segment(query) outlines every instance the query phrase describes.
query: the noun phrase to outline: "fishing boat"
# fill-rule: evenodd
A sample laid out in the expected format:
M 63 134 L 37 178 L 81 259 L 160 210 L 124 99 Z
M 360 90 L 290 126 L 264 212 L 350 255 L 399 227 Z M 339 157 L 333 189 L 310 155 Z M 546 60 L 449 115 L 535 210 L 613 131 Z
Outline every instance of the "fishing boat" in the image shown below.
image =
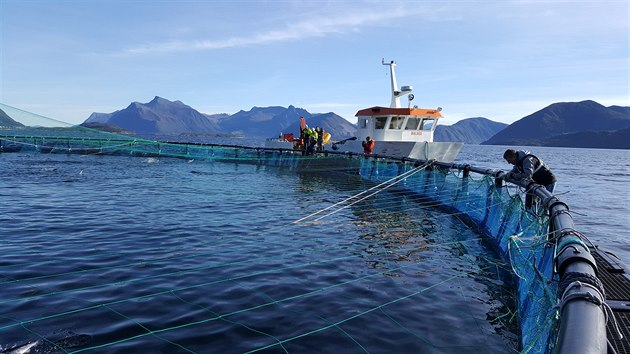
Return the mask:
M 454 161 L 463 146 L 463 142 L 434 142 L 434 133 L 439 120 L 442 116 L 442 108 L 420 108 L 410 105 L 414 98 L 412 86 L 403 86 L 398 88 L 395 71 L 396 63 L 392 61 L 386 63 L 383 59 L 382 64 L 389 66 L 391 82 L 391 103 L 389 107 L 374 106 L 360 110 L 356 113 L 357 121 L 357 132 L 356 137 L 339 141 L 332 141 L 324 146 L 324 150 L 355 153 L 364 153 L 362 144 L 369 136 L 375 143 L 372 154 L 383 156 L 403 158 L 403 157 L 421 160 L 434 160 L 448 163 Z M 265 147 L 270 148 L 293 149 L 294 141 L 285 135 L 275 139 L 267 139 Z M 408 107 L 402 107 L 400 100 L 405 95 L 408 100 Z

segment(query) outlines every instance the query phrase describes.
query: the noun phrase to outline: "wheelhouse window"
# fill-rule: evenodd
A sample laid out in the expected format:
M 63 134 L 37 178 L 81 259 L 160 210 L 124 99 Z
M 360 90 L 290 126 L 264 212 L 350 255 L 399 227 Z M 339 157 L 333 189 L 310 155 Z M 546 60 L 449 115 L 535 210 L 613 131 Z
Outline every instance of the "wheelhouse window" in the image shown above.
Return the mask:
M 422 119 L 417 117 L 409 117 L 409 118 L 405 127 L 405 130 L 418 130 L 419 124 L 421 123 Z
M 367 128 L 367 124 L 368 120 L 365 118 L 360 118 L 358 122 L 358 125 L 360 129 L 365 129 Z
M 393 116 L 395 117 L 392 117 L 390 122 L 389 129 L 394 129 L 398 130 L 402 129 L 402 125 L 404 121 L 404 117 L 397 116 Z
M 426 119 L 424 120 L 423 120 L 420 130 L 429 131 L 431 130 L 435 122 L 433 119 Z
M 384 129 L 387 119 L 387 117 L 376 117 L 375 120 L 375 129 Z

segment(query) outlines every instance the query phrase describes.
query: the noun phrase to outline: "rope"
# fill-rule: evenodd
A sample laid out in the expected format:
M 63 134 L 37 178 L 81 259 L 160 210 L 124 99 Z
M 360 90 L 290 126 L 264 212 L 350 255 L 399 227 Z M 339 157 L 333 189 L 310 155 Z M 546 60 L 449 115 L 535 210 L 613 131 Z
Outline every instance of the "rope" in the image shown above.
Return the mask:
M 357 194 L 351 196 L 341 201 L 294 221 L 293 224 L 297 224 L 303 221 L 339 205 L 347 202 L 373 190 L 382 187 L 383 188 L 351 203 L 332 212 L 314 220 L 314 221 L 318 221 L 351 206 L 393 186 L 402 180 L 415 174 L 429 166 L 431 163 L 414 168 L 400 175 L 395 176 L 388 180 L 370 188 Z
M 606 298 L 603 283 L 595 276 L 587 273 L 573 272 L 569 272 L 564 275 L 559 285 L 559 293 L 561 293 L 559 308 L 560 314 L 569 302 L 575 300 L 584 300 L 592 303 L 602 308 L 605 318 L 605 323 L 612 321 L 613 333 L 618 341 L 624 338 L 613 312 L 609 305 L 605 301 Z M 591 292 L 585 291 L 568 294 L 568 292 L 574 288 L 581 288 L 583 287 L 589 288 L 595 292 L 596 296 Z

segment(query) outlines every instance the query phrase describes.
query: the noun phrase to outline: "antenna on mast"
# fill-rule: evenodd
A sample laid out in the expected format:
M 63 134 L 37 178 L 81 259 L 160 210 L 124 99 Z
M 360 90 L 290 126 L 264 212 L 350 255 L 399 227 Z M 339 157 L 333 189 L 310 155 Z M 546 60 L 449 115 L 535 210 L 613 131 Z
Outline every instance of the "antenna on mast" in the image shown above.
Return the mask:
M 382 65 L 388 65 L 390 68 L 391 84 L 392 98 L 390 108 L 401 108 L 400 101 L 400 97 L 411 93 L 413 89 L 412 86 L 402 86 L 399 91 L 397 84 L 395 73 L 395 68 L 396 64 L 393 60 L 387 63 L 385 61 L 382 57 Z

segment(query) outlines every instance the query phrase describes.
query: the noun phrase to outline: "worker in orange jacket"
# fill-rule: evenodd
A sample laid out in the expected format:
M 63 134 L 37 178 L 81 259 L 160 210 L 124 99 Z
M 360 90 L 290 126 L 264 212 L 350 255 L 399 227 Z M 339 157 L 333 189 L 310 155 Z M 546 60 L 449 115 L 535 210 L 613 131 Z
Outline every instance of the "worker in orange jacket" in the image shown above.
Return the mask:
M 375 142 L 368 136 L 364 142 L 362 142 L 362 145 L 364 150 L 364 154 L 372 154 L 372 151 L 375 145 Z

